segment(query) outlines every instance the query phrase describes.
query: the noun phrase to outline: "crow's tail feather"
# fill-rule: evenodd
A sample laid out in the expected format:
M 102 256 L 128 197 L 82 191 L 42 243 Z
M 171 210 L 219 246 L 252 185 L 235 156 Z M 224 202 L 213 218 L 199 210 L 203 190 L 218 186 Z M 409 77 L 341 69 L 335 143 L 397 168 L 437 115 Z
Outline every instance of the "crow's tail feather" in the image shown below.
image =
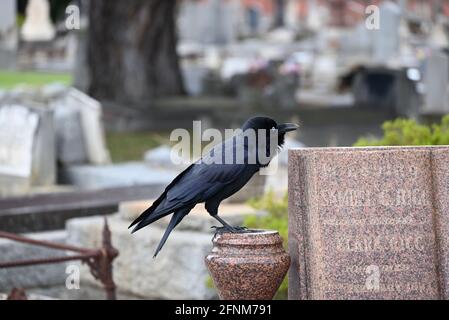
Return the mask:
M 154 212 L 165 198 L 165 194 L 163 194 L 147 209 L 127 227 L 130 228 L 139 223 L 139 224 Z M 141 228 L 136 228 L 132 231 L 134 232 Z
M 177 209 L 174 204 L 168 205 L 165 201 L 165 199 L 159 199 L 153 203 L 153 205 L 146 210 L 135 220 L 133 222 L 128 228 L 135 226 L 131 233 L 133 233 L 146 226 L 162 218 L 163 217 L 172 213 Z
M 130 228 L 137 224 L 141 224 L 147 217 L 154 214 L 154 212 L 160 211 L 164 211 L 164 214 L 160 215 L 156 220 L 174 211 L 175 210 L 170 211 L 168 207 L 173 208 L 173 204 L 166 204 L 167 198 L 166 199 L 167 193 L 177 182 L 179 182 L 182 177 L 186 175 L 193 166 L 195 164 L 192 164 L 182 172 L 167 186 L 165 190 L 153 203 L 150 208 L 146 210 L 136 219 L 132 222 L 128 228 Z M 135 228 L 132 233 L 143 227 L 147 225 L 152 222 L 148 222 L 150 223 L 145 223 L 140 227 Z M 166 208 L 165 210 L 159 208 Z
M 143 219 L 140 220 L 131 232 L 132 233 L 134 233 L 144 227 L 156 221 L 173 212 L 173 210 L 167 210 L 165 211 L 160 212 L 154 213 L 156 212 L 150 212 L 153 214 L 149 215 L 145 215 Z M 142 215 L 143 215 L 146 213 L 144 212 Z
M 174 213 L 171 219 L 159 244 L 153 257 L 154 258 L 155 258 L 162 248 L 171 232 L 179 223 L 184 217 L 184 216 L 188 214 L 192 208 L 186 208 L 178 210 Z

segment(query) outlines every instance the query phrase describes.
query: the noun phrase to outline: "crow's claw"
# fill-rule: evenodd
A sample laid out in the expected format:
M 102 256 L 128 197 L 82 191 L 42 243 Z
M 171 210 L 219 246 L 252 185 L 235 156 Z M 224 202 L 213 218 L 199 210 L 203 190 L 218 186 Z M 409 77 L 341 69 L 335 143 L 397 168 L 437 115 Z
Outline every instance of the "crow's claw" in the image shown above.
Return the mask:
M 244 232 L 248 230 L 248 228 L 244 226 L 237 226 L 233 227 L 235 233 L 240 233 Z
M 224 226 L 211 226 L 211 229 L 215 229 L 215 233 L 222 233 L 226 231 L 230 231 L 229 228 L 228 228 Z
M 218 233 L 228 232 L 233 233 L 243 233 L 247 231 L 248 229 L 247 227 L 241 226 L 220 226 L 222 227 L 215 226 L 211 226 L 211 228 L 215 229 L 215 232 Z

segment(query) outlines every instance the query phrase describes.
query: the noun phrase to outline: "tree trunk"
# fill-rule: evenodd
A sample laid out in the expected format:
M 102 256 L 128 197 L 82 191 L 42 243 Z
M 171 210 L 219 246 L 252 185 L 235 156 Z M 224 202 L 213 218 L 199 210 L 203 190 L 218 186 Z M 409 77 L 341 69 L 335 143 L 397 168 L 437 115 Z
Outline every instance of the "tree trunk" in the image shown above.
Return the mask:
M 90 81 L 89 93 L 98 98 L 134 104 L 141 104 L 156 97 L 162 96 L 183 94 L 184 92 L 176 48 L 177 39 L 176 30 L 176 0 L 130 0 L 124 1 L 95 0 L 90 1 L 88 39 L 88 62 Z

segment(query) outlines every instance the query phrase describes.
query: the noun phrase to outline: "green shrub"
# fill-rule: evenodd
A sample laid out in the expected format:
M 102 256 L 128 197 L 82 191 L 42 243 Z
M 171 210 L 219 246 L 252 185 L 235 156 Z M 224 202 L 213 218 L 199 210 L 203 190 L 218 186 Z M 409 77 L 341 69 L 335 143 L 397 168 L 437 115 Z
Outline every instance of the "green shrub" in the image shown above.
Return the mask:
M 284 248 L 287 249 L 288 225 L 288 200 L 287 193 L 280 199 L 275 196 L 274 192 L 271 191 L 260 198 L 251 200 L 249 201 L 249 205 L 258 210 L 264 211 L 267 213 L 265 216 L 259 217 L 252 215 L 245 218 L 244 225 L 249 228 L 266 229 L 278 230 L 284 242 Z M 274 298 L 276 299 L 287 299 L 288 289 L 288 280 L 286 276 Z
M 383 137 L 380 139 L 360 138 L 353 146 L 395 146 L 418 145 L 449 145 L 449 115 L 447 115 L 442 118 L 441 123 L 430 125 L 418 124 L 415 120 L 409 119 L 398 119 L 391 121 L 387 121 L 382 125 L 383 133 Z
M 271 190 L 263 196 L 259 198 L 249 200 L 248 204 L 255 209 L 263 211 L 267 213 L 266 215 L 259 217 L 252 215 L 246 217 L 244 223 L 245 226 L 250 228 L 271 229 L 279 231 L 280 234 L 284 240 L 287 239 L 288 233 L 288 199 L 287 192 L 280 200 Z M 286 249 L 286 241 L 284 243 Z

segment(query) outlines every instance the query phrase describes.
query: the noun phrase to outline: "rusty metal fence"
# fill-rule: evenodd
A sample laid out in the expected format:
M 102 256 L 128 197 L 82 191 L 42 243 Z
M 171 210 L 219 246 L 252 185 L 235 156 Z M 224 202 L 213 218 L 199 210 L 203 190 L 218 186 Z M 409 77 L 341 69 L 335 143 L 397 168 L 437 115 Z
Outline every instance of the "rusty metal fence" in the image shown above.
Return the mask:
M 118 250 L 113 247 L 111 241 L 111 233 L 105 217 L 102 235 L 102 247 L 97 249 L 89 249 L 70 245 L 39 240 L 34 239 L 7 232 L 0 231 L 0 238 L 5 238 L 14 241 L 48 248 L 58 250 L 74 252 L 74 254 L 58 257 L 32 259 L 0 262 L 0 268 L 9 268 L 38 265 L 59 263 L 76 260 L 79 260 L 87 264 L 93 277 L 101 282 L 106 293 L 106 299 L 111 300 L 116 300 L 116 287 L 113 278 L 113 261 L 119 254 Z M 25 295 L 22 289 L 14 288 L 7 299 L 23 299 Z

